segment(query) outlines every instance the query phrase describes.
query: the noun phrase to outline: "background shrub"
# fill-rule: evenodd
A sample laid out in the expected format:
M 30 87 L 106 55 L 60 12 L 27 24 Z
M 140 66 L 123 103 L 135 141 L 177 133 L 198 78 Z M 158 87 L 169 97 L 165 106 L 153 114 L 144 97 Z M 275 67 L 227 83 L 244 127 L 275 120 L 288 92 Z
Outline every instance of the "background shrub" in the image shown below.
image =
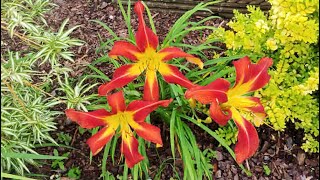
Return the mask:
M 296 129 L 303 129 L 305 134 L 304 141 L 302 148 L 307 152 L 319 152 L 319 142 L 316 141 L 319 135 L 318 91 L 319 71 L 318 67 L 319 63 L 318 37 L 319 29 L 319 2 L 312 0 L 299 1 L 291 0 L 286 1 L 278 0 L 270 0 L 272 7 L 267 16 L 258 8 L 252 6 L 248 6 L 249 14 L 242 14 L 235 10 L 235 18 L 228 23 L 232 30 L 226 30 L 222 28 L 212 34 L 209 38 L 220 38 L 225 42 L 228 49 L 227 55 L 232 55 L 245 53 L 252 54 L 251 57 L 257 60 L 261 57 L 267 56 L 274 58 L 274 67 L 270 72 L 272 77 L 267 87 L 254 95 L 260 97 L 268 116 L 266 123 L 271 125 L 276 130 L 283 131 L 286 127 L 287 122 L 292 121 L 295 125 Z

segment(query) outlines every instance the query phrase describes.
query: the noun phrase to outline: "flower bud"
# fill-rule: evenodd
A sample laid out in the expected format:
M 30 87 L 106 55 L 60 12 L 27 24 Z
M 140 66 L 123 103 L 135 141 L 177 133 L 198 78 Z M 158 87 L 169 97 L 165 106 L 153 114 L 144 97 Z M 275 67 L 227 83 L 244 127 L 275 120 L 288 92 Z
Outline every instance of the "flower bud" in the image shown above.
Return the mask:
M 189 104 L 191 108 L 195 108 L 196 106 L 196 102 L 193 98 L 189 98 L 191 99 L 188 99 Z
M 213 122 L 212 121 L 211 117 L 208 116 L 203 122 L 204 123 L 208 124 Z

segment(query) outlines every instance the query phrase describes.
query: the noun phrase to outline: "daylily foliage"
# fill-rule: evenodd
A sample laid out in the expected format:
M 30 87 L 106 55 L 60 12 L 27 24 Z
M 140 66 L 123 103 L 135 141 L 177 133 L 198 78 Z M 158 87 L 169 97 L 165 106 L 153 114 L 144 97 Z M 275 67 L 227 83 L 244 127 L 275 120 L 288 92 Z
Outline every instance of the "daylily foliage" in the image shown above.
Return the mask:
M 139 136 L 158 145 L 162 146 L 162 141 L 159 128 L 143 121 L 149 114 L 160 106 L 166 107 L 171 103 L 172 99 L 168 100 L 159 100 L 159 89 L 157 77 L 157 72 L 159 72 L 167 83 L 175 83 L 187 88 L 185 96 L 190 102 L 194 109 L 196 100 L 203 104 L 210 104 L 210 117 L 221 126 L 226 125 L 229 120 L 233 119 L 239 130 L 238 137 L 238 141 L 235 148 L 236 160 L 239 163 L 252 156 L 258 148 L 259 142 L 257 131 L 251 123 L 245 119 L 242 113 L 247 112 L 253 114 L 256 125 L 261 124 L 266 115 L 258 97 L 247 96 L 247 94 L 257 90 L 265 86 L 268 82 L 270 78 L 267 72 L 268 68 L 272 65 L 272 59 L 268 58 L 263 58 L 256 64 L 252 64 L 249 58 L 245 57 L 233 63 L 236 70 L 236 81 L 233 87 L 230 89 L 230 82 L 222 78 L 217 79 L 211 83 L 205 86 L 201 86 L 194 84 L 189 80 L 174 66 L 166 62 L 174 58 L 185 58 L 190 62 L 196 64 L 202 69 L 203 65 L 202 60 L 184 52 L 180 49 L 175 47 L 167 47 L 158 51 L 158 38 L 154 32 L 146 26 L 143 16 L 144 11 L 144 7 L 141 1 L 138 1 L 133 8 L 138 17 L 139 23 L 137 32 L 135 36 L 136 44 L 123 41 L 117 41 L 109 53 L 110 57 L 117 58 L 121 56 L 131 60 L 131 64 L 123 65 L 114 72 L 112 80 L 100 86 L 98 92 L 100 96 L 106 96 L 108 103 L 112 108 L 111 112 L 101 109 L 90 112 L 82 112 L 71 109 L 66 110 L 67 117 L 79 124 L 81 127 L 89 129 L 96 127 L 102 127 L 99 132 L 92 136 L 87 142 L 93 154 L 96 155 L 111 139 L 117 132 L 122 136 L 121 151 L 125 158 L 126 163 L 130 169 L 144 158 L 138 151 L 138 142 L 133 131 Z M 146 72 L 143 100 L 134 100 L 127 107 L 122 91 L 110 95 L 111 91 L 117 88 L 121 88 L 139 76 L 142 72 Z
M 143 3 L 139 1 L 135 4 L 134 11 L 138 15 L 139 25 L 135 37 L 136 41 L 136 45 L 123 41 L 116 41 L 108 56 L 115 58 L 122 56 L 129 59 L 134 63 L 130 64 L 124 65 L 116 70 L 111 81 L 99 87 L 99 95 L 105 95 L 115 88 L 119 88 L 124 86 L 133 80 L 145 71 L 146 72 L 146 76 L 144 88 L 144 93 L 143 100 L 155 101 L 159 99 L 159 89 L 157 77 L 157 71 L 161 74 L 166 82 L 171 83 L 175 83 L 187 88 L 191 88 L 194 84 L 187 79 L 176 67 L 166 62 L 174 58 L 186 58 L 189 62 L 197 64 L 201 68 L 203 68 L 203 64 L 200 59 L 184 52 L 180 49 L 176 47 L 167 47 L 158 51 L 157 50 L 158 44 L 159 44 L 157 35 L 149 28 L 147 27 L 143 18 L 144 8 Z
M 94 155 L 100 152 L 104 145 L 108 143 L 118 130 L 122 138 L 121 151 L 125 157 L 126 164 L 131 168 L 137 163 L 143 160 L 143 156 L 138 152 L 138 141 L 136 140 L 132 131 L 133 130 L 141 137 L 147 140 L 162 146 L 162 141 L 159 128 L 148 123 L 144 122 L 145 118 L 154 110 L 160 106 L 167 107 L 173 99 L 153 102 L 137 100 L 133 101 L 126 107 L 125 100 L 122 91 L 121 91 L 107 97 L 108 102 L 112 109 L 111 113 L 103 109 L 101 109 L 90 112 L 75 111 L 74 109 L 70 109 L 66 110 L 67 117 L 79 124 L 83 128 L 89 129 L 100 126 L 104 126 L 101 130 L 86 141 Z
M 215 120 L 218 124 L 223 126 L 227 124 L 228 120 L 232 118 L 237 126 L 239 131 L 238 136 L 238 141 L 235 148 L 236 160 L 238 163 L 242 163 L 246 159 L 252 156 L 258 148 L 259 140 L 257 132 L 252 124 L 241 115 L 243 111 L 252 113 L 255 117 L 255 121 L 262 122 L 266 115 L 263 107 L 260 102 L 259 98 L 256 97 L 246 96 L 246 94 L 257 90 L 265 86 L 271 78 L 267 71 L 272 64 L 272 59 L 268 58 L 261 58 L 257 64 L 252 64 L 247 56 L 233 63 L 236 69 L 236 80 L 235 84 L 232 88 L 228 89 L 230 85 L 228 81 L 222 79 L 218 79 L 206 86 L 197 86 L 186 91 L 186 98 L 193 98 L 204 104 L 211 104 L 210 109 L 209 109 L 211 118 Z M 223 91 L 218 90 L 226 90 L 226 98 L 220 95 L 220 98 L 212 98 L 214 93 L 219 92 L 221 95 Z

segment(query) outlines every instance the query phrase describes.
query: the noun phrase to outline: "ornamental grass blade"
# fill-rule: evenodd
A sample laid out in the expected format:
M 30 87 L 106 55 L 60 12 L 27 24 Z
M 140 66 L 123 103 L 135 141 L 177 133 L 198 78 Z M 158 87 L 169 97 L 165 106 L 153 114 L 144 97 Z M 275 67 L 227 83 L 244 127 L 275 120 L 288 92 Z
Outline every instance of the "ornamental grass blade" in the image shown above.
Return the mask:
M 127 26 L 129 37 L 129 39 L 133 41 L 135 40 L 132 30 L 130 19 L 130 8 L 131 4 L 130 0 L 128 2 L 128 15 L 126 12 L 122 4 L 121 0 L 117 0 L 120 10 L 125 21 Z
M 149 21 L 152 31 L 156 34 L 156 30 L 152 16 L 150 10 L 146 4 L 144 4 L 146 3 L 142 1 L 142 3 L 144 6 L 146 10 Z
M 37 179 L 29 178 L 25 177 L 11 174 L 1 172 L 1 178 L 6 178 L 20 180 L 35 180 Z
M 12 158 L 29 159 L 49 159 L 51 160 L 56 159 L 60 160 L 68 158 L 66 157 L 58 156 L 44 155 L 38 154 L 22 153 L 7 152 L 3 152 L 1 153 L 3 157 L 8 158 L 6 157 Z
M 233 67 L 227 67 L 229 68 L 224 68 L 226 69 L 222 70 L 207 78 L 199 84 L 202 85 L 206 85 L 212 82 L 218 78 L 220 78 L 229 73 L 234 72 L 235 68 Z
M 176 134 L 175 130 L 175 126 L 176 122 L 175 124 L 176 116 L 176 110 L 175 107 L 172 111 L 171 117 L 170 120 L 170 141 L 171 151 L 174 163 L 175 166 L 175 132 Z
M 213 131 L 206 126 L 202 124 L 197 122 L 197 121 L 192 118 L 185 115 L 179 115 L 180 117 L 188 120 L 201 128 L 208 133 L 218 141 L 222 146 L 226 148 L 229 153 L 233 158 L 235 161 L 236 159 L 235 154 L 233 150 L 227 144 L 225 140 L 223 139 Z M 252 173 L 248 170 L 247 170 L 242 164 L 238 166 L 245 172 L 248 177 L 252 176 Z

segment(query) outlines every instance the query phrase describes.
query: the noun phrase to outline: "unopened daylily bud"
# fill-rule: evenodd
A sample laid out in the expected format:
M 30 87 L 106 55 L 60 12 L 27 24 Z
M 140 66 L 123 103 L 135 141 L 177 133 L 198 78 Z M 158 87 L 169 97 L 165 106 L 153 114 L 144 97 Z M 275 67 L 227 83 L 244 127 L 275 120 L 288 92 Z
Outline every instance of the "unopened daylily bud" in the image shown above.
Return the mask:
M 195 99 L 191 98 L 189 99 L 188 100 L 189 104 L 191 108 L 195 108 L 196 107 L 196 103 Z
M 200 123 L 202 122 L 202 119 L 197 119 L 197 122 Z
M 206 124 L 212 123 L 212 121 L 211 117 L 208 116 L 203 122 L 204 123 L 208 123 Z
M 160 144 L 156 144 L 156 148 L 159 148 L 164 146 Z

